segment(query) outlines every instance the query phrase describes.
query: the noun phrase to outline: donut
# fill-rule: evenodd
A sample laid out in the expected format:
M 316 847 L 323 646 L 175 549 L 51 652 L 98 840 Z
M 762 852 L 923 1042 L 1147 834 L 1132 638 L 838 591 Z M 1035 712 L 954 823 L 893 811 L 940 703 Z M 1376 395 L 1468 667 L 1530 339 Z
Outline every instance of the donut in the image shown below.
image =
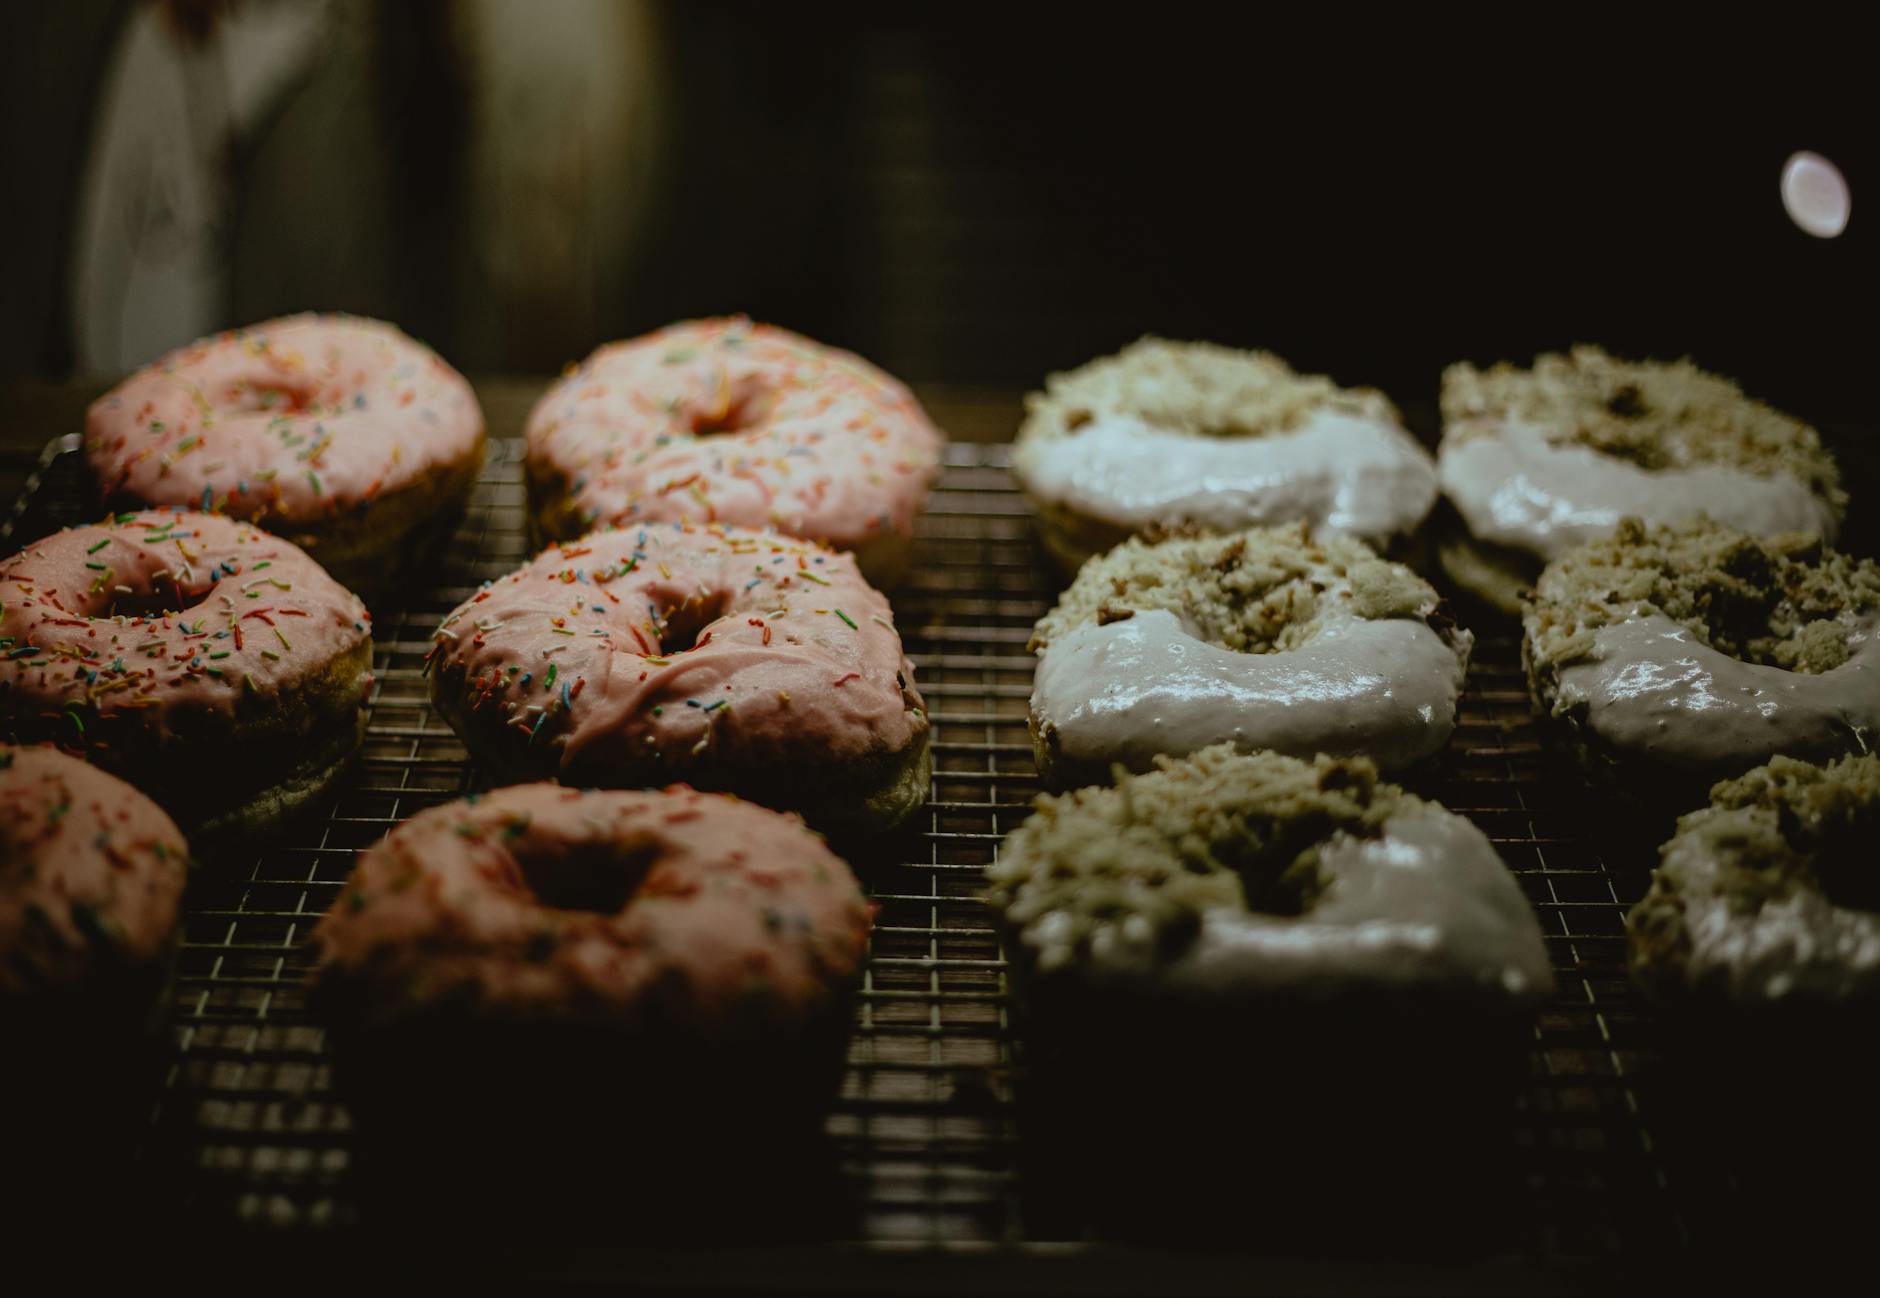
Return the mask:
M 1196 525 L 1219 531 L 1294 521 L 1307 521 L 1318 534 L 1348 534 L 1384 547 L 1415 533 L 1436 498 L 1435 476 L 1428 453 L 1404 430 L 1394 406 L 1374 389 L 1342 389 L 1323 376 L 1301 376 L 1270 354 L 1144 338 L 1118 354 L 1048 378 L 1045 392 L 1031 394 L 1013 452 L 1014 470 L 1035 508 L 1047 548 L 1068 571 L 1148 526 Z
M 283 536 L 313 556 L 337 581 L 375 597 L 393 592 L 448 537 L 483 464 L 485 438 L 482 415 L 467 381 L 433 352 L 386 323 L 356 317 L 303 314 L 269 321 L 195 342 L 142 369 L 92 404 L 87 415 L 85 454 L 109 504 L 114 508 L 167 507 L 226 513 Z
M 1782 754 L 1816 762 L 1873 748 L 1880 724 L 1880 566 L 1827 548 L 1816 535 L 1754 536 L 1705 519 L 1653 526 L 1628 517 L 1611 537 L 1571 552 L 1544 570 L 1524 623 L 1523 653 L 1536 710 L 1577 755 L 1595 781 L 1630 799 L 1689 807 L 1701 802 L 1710 785 Z
M 112 1207 L 113 1165 L 131 1147 L 155 1071 L 189 858 L 188 846 L 171 819 L 149 800 L 111 775 L 54 749 L 0 746 L 0 1021 L 6 1025 L 6 1157 L 10 1175 L 30 1178 L 31 1202 L 22 1201 L 33 1227 L 69 1225 L 71 1211 Z M 8 1213 L 13 1227 L 24 1227 L 16 1211 Z
M 151 1014 L 172 953 L 189 858 L 188 846 L 172 820 L 150 800 L 106 772 L 51 748 L 0 745 L 0 1000 L 10 1025 L 51 1005 L 62 1015 L 78 1000 L 97 1016 L 92 1027 L 117 1016 L 121 1027 L 140 1026 Z
M 1484 1170 L 1522 1073 L 1535 1010 L 1555 983 L 1538 923 L 1521 890 L 1483 834 L 1465 819 L 1380 781 L 1369 759 L 1241 754 L 1223 743 L 1105 786 L 1042 798 L 986 868 L 989 903 L 1013 970 L 1024 1073 L 1019 1094 L 1021 1131 L 1049 1175 L 1104 1234 L 1213 1234 L 1252 1221 L 1297 1245 L 1315 1230 L 1408 1228 L 1420 1193 L 1434 1193 L 1445 1214 L 1495 1182 Z M 1219 1194 L 1221 1166 L 1261 1168 L 1244 1190 Z M 1324 1203 L 1340 1204 L 1335 1223 L 1325 1221 Z
M 1708 806 L 1685 815 L 1661 850 L 1661 863 L 1648 893 L 1627 918 L 1628 964 L 1632 978 L 1649 1000 L 1660 1007 L 1757 1012 L 1780 1006 L 1823 1008 L 1880 1001 L 1880 872 L 1875 869 L 1873 844 L 1880 835 L 1880 755 L 1861 754 L 1818 765 L 1779 755 L 1735 779 L 1715 784 Z
M 898 823 L 925 800 L 930 774 L 930 723 L 886 600 L 863 580 L 852 555 L 771 533 L 712 525 L 662 524 L 598 533 L 556 548 L 477 593 L 443 620 L 427 663 L 434 703 L 476 759 L 504 783 L 554 778 L 573 786 L 650 787 L 681 781 L 797 812 L 824 831 L 883 829 Z
M 848 866 L 797 819 L 725 796 L 678 787 L 655 791 L 582 790 L 532 783 L 421 811 L 360 856 L 337 903 L 314 930 L 315 984 L 328 1005 L 350 1001 L 349 1029 L 405 1031 L 435 1016 L 677 1034 L 705 1043 L 793 1040 L 819 1029 L 847 1031 L 846 1013 L 870 927 L 870 911 Z
M 1553 988 L 1551 970 L 1533 911 L 1487 839 L 1467 820 L 1379 780 L 1369 759 L 1319 756 L 1308 762 L 1271 752 L 1244 754 L 1223 743 L 1179 759 L 1163 757 L 1151 772 L 1037 801 L 1035 814 L 1009 835 L 988 874 L 990 904 L 1012 942 L 1012 956 L 1032 983 L 1129 984 L 1139 995 L 1219 1001 L 1295 998 L 1326 1004 L 1351 995 L 1397 999 L 1432 995 L 1498 1012 L 1529 1012 Z
M 872 913 L 847 865 L 797 819 L 719 795 L 690 791 L 583 791 L 536 783 L 420 811 L 359 857 L 337 901 L 313 931 L 309 1005 L 332 1034 L 338 1080 L 369 1143 L 382 1152 L 442 1151 L 438 1172 L 491 1178 L 498 1193 L 551 1194 L 569 1149 L 630 1148 L 649 1197 L 675 1191 L 672 1175 L 701 1170 L 719 1195 L 736 1191 L 726 1161 L 751 1142 L 813 1131 L 837 1090 Z M 579 1177 L 578 1196 L 607 1191 Z
M 1717 1204 L 1704 1204 L 1718 1234 L 1778 1240 L 1783 1264 L 1793 1261 L 1790 1240 L 1820 1236 L 1858 1248 L 1871 1220 L 1866 1196 L 1846 1194 L 1846 1168 L 1868 1166 L 1880 1153 L 1871 1030 L 1880 991 L 1880 889 L 1873 842 L 1880 833 L 1880 757 L 1867 752 L 1818 764 L 1781 756 L 1713 787 L 1707 804 L 1681 818 L 1662 851 L 1650 889 L 1628 917 L 1626 930 L 1629 973 L 1646 1004 L 1658 1049 L 1642 1079 L 1654 1136 L 1696 1185 L 1729 1186 Z
M 528 484 L 533 522 L 545 540 L 571 541 L 599 527 L 686 522 L 775 530 L 854 552 L 871 581 L 891 582 L 905 566 L 914 519 L 938 470 L 943 437 L 903 385 L 865 361 L 782 329 L 735 317 L 675 324 L 642 337 L 601 347 L 554 385 L 535 406 L 526 426 Z
M 0 738 L 12 742 L 49 741 L 127 780 L 158 802 L 206 853 L 247 846 L 318 803 L 344 769 L 363 736 L 371 679 L 369 615 L 361 602 L 295 546 L 248 523 L 189 511 L 128 511 L 97 525 L 68 529 L 34 543 L 0 565 Z
M 1484 372 L 1460 363 L 1444 372 L 1441 403 L 1444 429 L 1437 462 L 1442 489 L 1461 522 L 1438 541 L 1438 559 L 1450 580 L 1496 609 L 1515 615 L 1543 565 L 1581 544 L 1609 536 L 1623 515 L 1669 524 L 1703 514 L 1736 528 L 1763 535 L 1792 531 L 1816 533 L 1833 543 L 1845 503 L 1837 469 L 1814 429 L 1745 396 L 1735 383 L 1683 363 L 1624 363 L 1589 345 L 1565 355 L 1541 355 L 1527 372 L 1502 363 Z
M 1085 565 L 1054 609 L 1037 623 L 1030 646 L 1039 655 L 1029 713 L 1040 776 L 1053 789 L 1106 781 L 1113 764 L 1138 772 L 1151 770 L 1159 754 L 1184 755 L 1221 742 L 1308 757 L 1318 752 L 1369 756 L 1382 768 L 1405 768 L 1441 750 L 1453 730 L 1472 637 L 1439 614 L 1437 593 L 1407 568 L 1379 559 L 1365 543 L 1346 537 L 1312 538 L 1303 522 L 1214 536 L 1132 539 Z

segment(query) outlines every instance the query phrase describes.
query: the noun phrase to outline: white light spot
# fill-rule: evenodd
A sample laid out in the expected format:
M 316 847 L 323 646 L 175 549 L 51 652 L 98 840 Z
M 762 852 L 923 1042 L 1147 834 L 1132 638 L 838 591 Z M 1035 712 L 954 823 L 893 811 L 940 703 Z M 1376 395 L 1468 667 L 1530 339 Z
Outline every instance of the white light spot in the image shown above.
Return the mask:
M 1851 197 L 1847 183 L 1839 170 L 1830 160 L 1816 153 L 1804 151 L 1793 154 L 1784 165 L 1781 175 L 1781 192 L 1785 209 L 1798 228 L 1815 237 L 1832 238 L 1844 232 L 1851 213 Z

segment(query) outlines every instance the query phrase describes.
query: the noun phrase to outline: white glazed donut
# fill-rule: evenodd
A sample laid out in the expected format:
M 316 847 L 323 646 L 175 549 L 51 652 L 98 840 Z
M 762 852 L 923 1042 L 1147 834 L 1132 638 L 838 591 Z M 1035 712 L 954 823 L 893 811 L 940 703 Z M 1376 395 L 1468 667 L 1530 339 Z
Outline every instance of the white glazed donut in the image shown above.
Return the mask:
M 1873 905 L 1880 892 L 1880 873 L 1873 869 L 1872 836 L 1880 827 L 1880 756 L 1865 754 L 1818 766 L 1781 756 L 1739 778 L 1716 784 L 1708 806 L 1681 818 L 1676 834 L 1664 845 L 1651 890 L 1628 918 L 1628 964 L 1634 980 L 1656 1005 L 1688 1011 L 1729 1006 L 1741 1011 L 1776 1005 L 1802 1007 L 1880 1001 L 1880 917 Z
M 1291 1241 L 1328 1228 L 1323 1204 L 1339 1203 L 1334 1236 L 1355 1218 L 1401 1223 L 1437 1173 L 1467 1175 L 1506 1133 L 1505 1112 L 1532 1045 L 1532 1014 L 1555 984 L 1537 915 L 1483 833 L 1466 819 L 1381 781 L 1368 759 L 1242 754 L 1220 744 L 1104 786 L 1043 798 L 987 867 L 989 903 L 1010 959 L 1025 1048 L 1021 1121 L 1070 1202 L 1110 1233 L 1243 1238 L 1250 1215 Z M 1267 1198 L 1219 1194 L 1220 1169 L 1258 1167 Z
M 1046 392 L 1031 394 L 1014 452 L 1014 468 L 1038 511 L 1048 548 L 1070 569 L 1144 527 L 1191 524 L 1221 530 L 1305 520 L 1321 533 L 1353 535 L 1381 546 L 1415 532 L 1436 499 L 1436 480 L 1428 453 L 1403 429 L 1394 407 L 1380 392 L 1340 388 L 1322 376 L 1301 376 L 1273 356 L 1201 343 L 1181 344 L 1145 338 L 1118 354 L 1048 378 Z
M 1455 581 L 1507 611 L 1518 611 L 1520 591 L 1531 584 L 1542 565 L 1581 544 L 1609 536 L 1622 516 L 1671 523 L 1701 514 L 1759 536 L 1799 530 L 1835 539 L 1843 500 L 1835 465 L 1812 428 L 1746 397 L 1736 385 L 1689 364 L 1622 363 L 1591 347 L 1578 347 L 1569 356 L 1542 355 L 1528 372 L 1503 364 L 1483 372 L 1461 363 L 1445 371 L 1442 400 L 1445 428 L 1437 466 L 1442 488 L 1469 533 L 1439 547 L 1444 568 Z
M 1298 997 L 1318 1004 L 1351 996 L 1422 994 L 1514 1012 L 1529 1010 L 1553 989 L 1551 968 L 1534 912 L 1488 840 L 1466 819 L 1378 780 L 1369 761 L 1321 756 L 1310 763 L 1268 752 L 1246 755 L 1220 744 L 1108 787 L 1040 799 L 1036 814 L 1010 836 L 988 872 L 989 899 L 1014 943 L 1015 958 L 1031 980 L 1066 980 L 1092 987 L 1115 980 L 1152 980 L 1157 995 L 1203 1002 Z
M 1793 535 L 1762 539 L 1705 520 L 1652 528 L 1626 518 L 1610 539 L 1577 549 L 1544 571 L 1525 622 L 1524 652 L 1537 705 L 1568 739 L 1593 773 L 1635 794 L 1671 792 L 1690 804 L 1713 782 L 1781 754 L 1813 761 L 1872 750 L 1880 740 L 1880 567 L 1824 548 L 1818 538 Z
M 1368 756 L 1384 768 L 1403 768 L 1440 750 L 1452 732 L 1472 637 L 1440 617 L 1436 592 L 1404 567 L 1380 560 L 1368 547 L 1347 537 L 1310 541 L 1303 523 L 1226 535 L 1130 541 L 1089 564 L 1035 631 L 1031 645 L 1040 655 L 1029 714 L 1038 764 L 1047 785 L 1059 788 L 1106 779 L 1113 764 L 1146 772 L 1161 754 L 1183 755 L 1220 742 L 1308 757 L 1320 752 Z

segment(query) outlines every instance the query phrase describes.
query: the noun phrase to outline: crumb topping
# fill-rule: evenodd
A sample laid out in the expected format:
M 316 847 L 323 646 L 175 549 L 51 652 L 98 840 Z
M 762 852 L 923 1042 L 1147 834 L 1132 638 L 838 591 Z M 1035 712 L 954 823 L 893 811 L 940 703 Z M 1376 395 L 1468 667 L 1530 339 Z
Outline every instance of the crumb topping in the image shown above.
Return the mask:
M 1880 829 L 1880 756 L 1861 753 L 1819 766 L 1784 756 L 1712 788 L 1710 805 L 1683 817 L 1663 851 L 1650 891 L 1627 919 L 1630 972 L 1648 994 L 1658 1001 L 1717 1000 L 1745 1008 L 1790 1000 L 1826 1004 L 1869 1001 L 1880 992 L 1880 863 L 1871 846 Z
M 1780 755 L 1738 778 L 1721 782 L 1712 789 L 1711 808 L 1684 816 L 1679 825 L 1678 837 L 1702 840 L 1730 875 L 1729 888 L 1747 909 L 1807 887 L 1821 890 L 1837 903 L 1861 910 L 1880 910 L 1880 861 L 1870 847 L 1880 830 L 1880 755 L 1851 755 L 1823 767 Z
M 1115 354 L 1048 377 L 1045 392 L 1027 395 L 1027 420 L 1019 435 L 1021 441 L 1070 435 L 1105 415 L 1134 417 L 1162 430 L 1196 436 L 1255 437 L 1295 429 L 1314 411 L 1326 409 L 1393 423 L 1400 422 L 1390 401 L 1374 389 L 1343 389 L 1325 376 L 1296 374 L 1285 362 L 1267 352 L 1239 350 L 1206 342 L 1180 343 L 1147 336 Z
M 1355 617 L 1367 620 L 1428 617 L 1439 603 L 1435 590 L 1404 566 L 1380 560 L 1364 542 L 1342 536 L 1313 541 L 1304 522 L 1219 535 L 1177 535 L 1158 540 L 1137 537 L 1086 563 L 1053 610 L 1038 622 L 1030 643 L 1035 652 L 1085 624 L 1103 625 L 1149 611 L 1170 611 L 1200 638 L 1234 651 L 1257 653 L 1291 650 L 1309 641 L 1329 617 Z
M 1581 345 L 1566 355 L 1544 354 L 1526 371 L 1504 362 L 1482 371 L 1464 362 L 1450 366 L 1443 376 L 1441 403 L 1447 440 L 1492 435 L 1492 425 L 1469 422 L 1498 416 L 1546 426 L 1555 445 L 1577 444 L 1653 471 L 1715 464 L 1762 477 L 1788 476 L 1800 481 L 1839 510 L 1846 504 L 1837 467 L 1812 427 L 1745 395 L 1735 382 L 1699 369 L 1687 359 L 1671 363 L 1621 361 L 1596 347 Z
M 1702 644 L 1744 661 L 1804 673 L 1822 673 L 1839 666 L 1850 656 L 1849 640 L 1860 624 L 1880 615 L 1880 565 L 1825 547 L 1818 537 L 1794 534 L 1759 539 L 1704 519 L 1652 527 L 1630 517 L 1621 521 L 1612 538 L 1586 545 L 1555 562 L 1543 573 L 1526 619 L 1530 655 L 1536 669 L 1554 669 L 1587 656 L 1598 628 L 1654 611 L 1686 627 Z
M 987 867 L 990 902 L 1033 952 L 1041 970 L 1056 968 L 1093 953 L 1108 960 L 1127 952 L 1149 966 L 1175 957 L 1197 936 L 1203 912 L 1220 908 L 1283 915 L 1308 913 L 1325 886 L 1319 862 L 1320 845 L 1337 833 L 1374 837 L 1393 815 L 1425 803 L 1380 779 L 1370 759 L 1318 757 L 1309 763 L 1270 752 L 1243 754 L 1222 743 L 1183 759 L 1159 758 L 1157 771 L 1035 801 L 1035 814 L 1007 839 L 996 862 Z

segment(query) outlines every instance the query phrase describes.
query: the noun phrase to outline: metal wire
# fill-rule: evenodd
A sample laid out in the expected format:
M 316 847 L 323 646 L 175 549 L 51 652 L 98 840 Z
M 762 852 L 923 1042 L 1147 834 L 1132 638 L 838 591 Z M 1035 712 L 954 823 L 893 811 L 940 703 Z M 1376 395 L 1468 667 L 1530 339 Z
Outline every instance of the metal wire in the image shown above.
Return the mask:
M 1025 726 L 1032 667 L 1024 642 L 1060 587 L 1038 552 L 1002 446 L 955 445 L 919 530 L 913 574 L 892 599 L 937 728 L 932 800 L 884 859 L 857 863 L 880 906 L 847 1075 L 828 1127 L 859 1208 L 855 1238 L 888 1245 L 1030 1241 L 1016 1190 L 1016 1129 L 1010 1085 L 1013 1057 L 1005 963 L 979 900 L 981 871 L 1038 790 Z M 185 1215 L 206 1225 L 343 1226 L 356 1220 L 348 1113 L 334 1098 L 322 1031 L 303 1015 L 304 938 L 337 893 L 357 853 L 408 816 L 472 790 L 477 778 L 459 741 L 431 710 L 419 668 L 439 619 L 477 587 L 527 559 L 519 442 L 498 442 L 437 580 L 375 628 L 375 686 L 363 759 L 324 823 L 235 873 L 201 878 L 191 887 L 174 1008 L 174 1049 L 143 1155 L 160 1181 L 174 1184 Z M 1514 639 L 1504 633 L 1480 639 L 1457 733 L 1431 792 L 1487 831 L 1541 914 L 1561 987 L 1536 1026 L 1531 1069 L 1511 1135 L 1521 1163 L 1520 1235 L 1500 1244 L 1543 1260 L 1611 1257 L 1675 1235 L 1679 1225 L 1669 1184 L 1640 1113 L 1635 1072 L 1651 1043 L 1625 979 L 1622 926 L 1628 886 L 1583 833 L 1583 804 L 1551 773 L 1531 722 Z M 88 514 L 71 446 L 54 446 L 12 524 L 27 537 Z

